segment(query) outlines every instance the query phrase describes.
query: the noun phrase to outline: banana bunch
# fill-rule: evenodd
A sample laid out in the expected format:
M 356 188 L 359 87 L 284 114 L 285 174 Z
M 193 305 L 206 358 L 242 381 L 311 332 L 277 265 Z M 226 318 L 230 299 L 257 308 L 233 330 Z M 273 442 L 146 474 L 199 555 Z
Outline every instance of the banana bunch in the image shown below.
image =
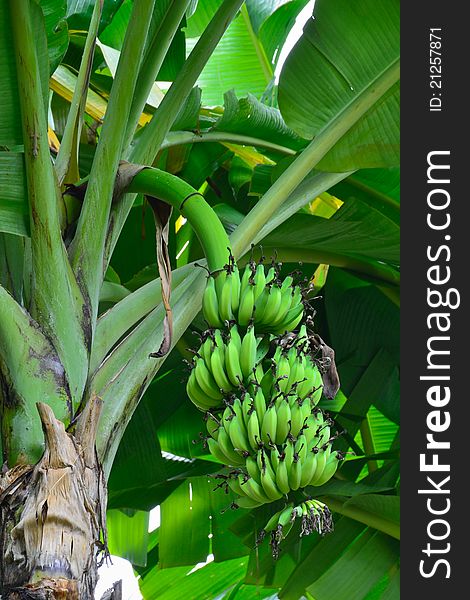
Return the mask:
M 203 315 L 210 328 L 203 335 L 199 349 L 195 352 L 187 385 L 189 399 L 205 414 L 207 436 L 200 434 L 212 455 L 227 468 L 215 476 L 223 481 L 217 487 L 233 491 L 236 496 L 233 507 L 253 508 L 277 501 L 285 503 L 285 507 L 271 518 L 262 534 L 270 533 L 273 556 L 277 556 L 280 542 L 288 534 L 296 519 L 301 520 L 301 536 L 316 531 L 322 534 L 332 530 L 331 514 L 326 506 L 317 500 L 308 500 L 295 507 L 295 498 L 299 491 L 310 486 L 321 486 L 334 475 L 343 456 L 333 449 L 332 420 L 317 405 L 322 395 L 324 366 L 316 337 L 306 329 L 313 323 L 311 315 L 304 315 L 309 308 L 301 287 L 290 275 L 279 281 L 279 265 L 274 262 L 267 268 L 261 263 L 249 262 L 241 274 L 231 254 L 224 268 L 209 274 L 203 298 Z
M 235 467 L 226 478 L 227 485 L 238 497 L 235 501 L 238 506 L 252 508 L 281 499 L 291 492 L 307 486 L 319 486 L 327 482 L 334 474 L 342 457 L 338 452 L 332 450 L 331 421 L 319 408 L 312 409 L 309 402 L 298 399 L 290 410 L 288 401 L 283 397 L 267 404 L 260 386 L 253 398 L 247 391 L 241 400 L 236 397 L 228 403 L 221 416 L 210 412 L 207 416 L 208 446 L 212 455 L 229 467 Z M 281 418 L 283 406 L 287 406 L 289 419 Z M 278 400 L 284 405 L 278 406 Z
M 228 263 L 222 270 L 209 275 L 203 298 L 203 315 L 210 328 L 222 328 L 225 322 L 235 321 L 240 327 L 247 327 L 251 322 L 255 325 L 258 331 L 280 334 L 294 330 L 302 319 L 304 311 L 302 288 L 295 284 L 292 276 L 287 276 L 281 284 L 278 279 L 278 266 L 273 264 L 267 271 L 262 263 L 257 264 L 251 261 L 247 264 L 242 277 L 231 256 Z
M 261 339 L 255 336 L 254 327 L 250 326 L 244 335 L 240 335 L 237 325 L 233 324 L 225 337 L 220 329 L 206 331 L 205 339 L 196 353 L 192 365 L 192 369 L 186 388 L 189 397 L 196 407 L 205 412 L 209 410 L 223 407 L 225 398 L 241 388 L 249 385 L 256 372 L 256 366 L 263 356 L 263 348 L 258 347 Z
M 314 407 L 319 401 L 322 394 L 322 377 L 318 367 L 312 359 L 309 353 L 309 343 L 305 326 L 302 326 L 298 335 L 294 343 L 287 349 L 281 346 L 278 347 L 272 360 L 277 389 L 285 394 L 289 395 L 296 396 L 302 400 L 309 396 L 310 402 Z
M 301 526 L 300 537 L 308 535 L 316 531 L 321 535 L 331 532 L 333 529 L 332 515 L 328 507 L 323 503 L 314 499 L 310 499 L 295 507 L 292 502 L 284 508 L 275 513 L 269 520 L 265 527 L 261 530 L 256 543 L 257 546 L 261 543 L 268 533 L 270 534 L 270 542 L 273 558 L 277 559 L 279 555 L 279 546 L 281 541 L 286 538 L 293 526 L 296 519 L 301 518 Z

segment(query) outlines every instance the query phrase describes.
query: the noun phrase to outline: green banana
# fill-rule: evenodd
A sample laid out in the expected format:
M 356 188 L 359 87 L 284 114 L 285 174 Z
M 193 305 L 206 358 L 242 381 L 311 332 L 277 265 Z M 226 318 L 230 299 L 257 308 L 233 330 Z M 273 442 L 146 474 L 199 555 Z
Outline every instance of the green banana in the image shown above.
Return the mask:
M 297 393 L 300 398 L 303 399 L 312 392 L 316 384 L 318 368 L 312 362 L 309 358 L 305 360 L 303 377 L 306 379 L 297 386 Z
M 231 440 L 225 429 L 221 428 L 219 432 L 219 436 L 217 442 L 219 445 L 222 452 L 226 455 L 229 460 L 229 465 L 234 466 L 241 466 L 245 464 L 244 458 L 236 452 L 233 447 Z
M 240 299 L 240 293 L 241 285 L 238 267 L 235 265 L 232 272 L 231 293 L 231 306 L 232 314 L 236 314 L 238 310 Z
M 280 527 L 284 527 L 292 520 L 293 510 L 293 506 L 291 502 L 281 513 L 278 520 L 278 524 L 282 526 Z
M 283 493 L 277 488 L 275 481 L 266 468 L 264 471 L 261 471 L 261 485 L 266 495 L 271 500 L 269 501 L 274 501 L 282 497 Z
M 203 358 L 207 368 L 210 369 L 211 367 L 210 359 L 212 352 L 212 350 L 214 343 L 210 335 L 207 335 L 198 352 Z
M 243 497 L 247 497 L 244 495 L 244 491 L 242 488 L 240 484 L 239 478 L 238 476 L 236 477 L 230 477 L 227 481 L 228 485 L 233 492 L 239 496 Z M 237 502 L 238 504 L 238 500 L 237 498 Z
M 261 485 L 256 482 L 252 477 L 241 484 L 246 495 L 261 503 L 269 503 L 270 499 L 266 495 Z
M 238 351 L 239 352 L 241 348 L 241 346 L 242 340 L 236 324 L 233 324 L 230 329 L 229 333 L 230 339 L 234 344 Z
M 301 355 L 296 361 L 293 368 L 291 369 L 289 378 L 287 382 L 287 391 L 291 390 L 293 385 L 297 382 L 301 382 L 304 378 L 305 369 L 304 368 L 304 359 Z
M 248 438 L 251 447 L 254 451 L 258 450 L 261 440 L 261 436 L 258 415 L 254 409 L 249 418 L 247 430 Z
M 220 405 L 220 401 L 217 401 L 207 396 L 201 389 L 196 379 L 194 369 L 191 373 L 186 386 L 186 390 L 188 395 L 190 399 L 196 407 L 205 412 L 216 407 Z
M 258 418 L 259 423 L 262 424 L 264 416 L 266 412 L 266 404 L 265 397 L 262 390 L 259 385 L 254 395 L 254 408 Z
M 231 337 L 227 344 L 225 348 L 225 366 L 228 377 L 230 381 L 233 386 L 238 387 L 243 380 L 243 373 L 241 369 L 239 356 L 240 356 L 236 341 Z
M 215 379 L 205 364 L 204 359 L 200 358 L 196 358 L 194 371 L 196 379 L 202 391 L 208 396 L 216 400 L 221 400 L 223 396 Z
M 262 506 L 263 502 L 259 502 L 249 497 L 245 496 L 240 496 L 242 497 L 237 498 L 235 503 L 241 508 L 248 508 L 248 509 L 257 507 Z
M 221 327 L 223 324 L 219 316 L 219 311 L 217 295 L 214 278 L 209 275 L 204 292 L 202 306 L 204 318 L 209 326 L 210 327 Z
M 255 302 L 254 311 L 254 316 L 255 324 L 262 324 L 263 322 L 264 314 L 269 296 L 269 290 L 266 286 L 257 298 Z
M 258 466 L 257 461 L 254 457 L 250 456 L 249 455 L 246 459 L 246 468 L 249 476 L 253 478 L 257 483 L 261 484 L 260 473 Z
M 246 289 L 250 284 L 250 279 L 252 279 L 254 270 L 254 265 L 250 262 L 246 264 L 241 280 L 240 291 L 240 299 Z
M 241 419 L 236 416 L 230 420 L 229 436 L 233 446 L 234 450 L 243 451 L 248 453 L 252 451 L 251 447 L 249 443 L 247 434 L 245 426 L 242 419 Z
M 274 442 L 276 436 L 277 424 L 277 413 L 274 405 L 270 405 L 267 409 L 264 415 L 262 423 L 261 432 L 261 439 L 267 446 Z
M 299 404 L 298 398 L 294 395 L 293 400 L 290 404 L 291 412 L 291 434 L 295 437 L 297 437 L 301 428 L 303 424 L 303 412 Z
M 319 486 L 324 484 L 331 479 L 331 478 L 335 473 L 337 469 L 339 464 L 339 460 L 337 451 L 333 451 L 327 459 L 323 471 L 322 475 L 311 485 Z
M 217 385 L 224 393 L 228 393 L 233 390 L 233 386 L 234 387 L 228 378 L 225 372 L 225 355 L 223 346 L 215 346 L 212 353 L 211 360 L 212 375 Z
M 278 311 L 277 316 L 273 320 L 271 324 L 273 328 L 277 328 L 285 322 L 286 316 L 291 307 L 291 298 L 292 294 L 289 288 L 284 288 L 284 285 L 287 279 L 287 277 L 281 286 L 281 293 L 282 297 L 280 305 Z
M 304 308 L 303 304 L 299 304 L 299 305 L 288 310 L 283 322 L 274 329 L 273 328 L 273 333 L 278 334 L 283 334 L 287 332 L 293 331 L 301 321 L 303 316 Z
M 265 285 L 266 283 L 266 285 L 270 283 L 275 279 L 277 275 L 276 268 L 273 266 L 271 266 L 268 271 L 266 275 Z
M 314 476 L 317 464 L 317 454 L 311 449 L 307 454 L 302 466 L 302 471 L 300 483 L 300 487 L 306 487 L 310 482 Z
M 217 441 L 210 437 L 207 441 L 208 448 L 211 454 L 221 462 L 222 464 L 227 465 L 231 464 L 230 459 L 222 451 Z
M 292 467 L 294 459 L 294 443 L 289 439 L 288 439 L 285 446 L 284 451 L 284 462 L 286 467 L 288 479 L 289 479 L 290 475 L 290 471 Z
M 286 439 L 290 429 L 291 411 L 290 406 L 287 400 L 283 397 L 282 397 L 276 401 L 277 415 L 277 423 L 275 443 L 278 444 L 283 444 Z
M 237 315 L 238 324 L 244 327 L 248 325 L 253 316 L 254 302 L 254 285 L 249 284 L 241 294 L 240 301 L 238 309 L 238 317 Z
M 288 474 L 287 467 L 285 460 L 280 460 L 276 469 L 276 484 L 279 490 L 284 494 L 288 494 L 290 490 L 289 482 L 289 478 Z
M 301 462 L 303 462 L 306 457 L 307 453 L 307 447 L 308 445 L 307 440 L 305 434 L 301 434 L 297 439 L 294 449 L 296 454 L 298 455 L 300 463 Z
M 288 358 L 283 354 L 282 354 L 276 364 L 276 378 L 278 387 L 281 392 L 287 392 L 287 385 L 291 371 Z
M 302 470 L 302 464 L 298 457 L 295 457 L 292 463 L 291 467 L 289 471 L 289 485 L 292 490 L 297 490 L 300 486 Z
M 282 509 L 274 514 L 263 528 L 263 530 L 267 533 L 271 532 L 278 524 L 279 518 L 282 511 Z
M 232 273 L 226 274 L 226 276 L 221 288 L 220 294 L 218 296 L 218 305 L 219 315 L 222 321 L 222 322 L 229 321 L 233 320 L 234 316 L 232 310 L 232 281 L 233 277 Z
M 254 285 L 254 300 L 256 304 L 256 302 L 265 288 L 266 283 L 266 279 L 264 265 L 260 263 L 257 265 L 255 273 L 253 277 Z
M 276 472 L 280 462 L 280 456 L 277 447 L 275 447 L 271 449 L 270 454 L 270 460 L 271 466 L 275 474 Z
M 319 448 L 317 455 L 317 462 L 315 472 L 310 480 L 309 485 L 315 486 L 318 485 L 317 482 L 321 477 L 323 473 L 326 463 L 326 459 L 327 457 L 323 448 Z
M 209 434 L 213 439 L 217 440 L 218 436 L 218 432 L 221 425 L 219 422 L 213 414 L 207 411 L 206 416 L 206 428 Z
M 263 318 L 262 322 L 264 325 L 271 326 L 277 315 L 282 301 L 282 294 L 281 289 L 277 285 L 273 285 L 270 289 L 269 295 L 263 315 Z
M 253 372 L 256 362 L 257 342 L 253 326 L 250 326 L 243 338 L 240 351 L 240 364 L 244 379 L 249 379 Z
M 291 407 L 291 434 L 298 438 L 303 427 L 306 423 L 311 413 L 310 405 L 307 400 L 302 401 L 296 397 L 296 398 Z
M 228 272 L 227 271 L 227 264 L 225 267 L 219 270 L 212 273 L 215 283 L 215 287 L 218 299 L 220 299 L 222 292 L 222 290 L 226 280 Z
M 251 414 L 253 411 L 252 404 L 253 406 L 253 401 L 251 397 L 248 392 L 244 392 L 241 401 L 241 405 L 243 417 L 243 421 L 248 431 L 248 425 L 250 418 Z

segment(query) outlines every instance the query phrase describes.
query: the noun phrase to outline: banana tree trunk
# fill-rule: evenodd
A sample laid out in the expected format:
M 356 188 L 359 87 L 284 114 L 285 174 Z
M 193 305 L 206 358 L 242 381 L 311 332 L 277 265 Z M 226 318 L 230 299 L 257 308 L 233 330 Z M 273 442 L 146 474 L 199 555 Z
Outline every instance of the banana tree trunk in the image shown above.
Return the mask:
M 45 439 L 45 452 L 36 465 L 21 465 L 5 471 L 0 475 L 0 570 L 1 592 L 3 600 L 60 600 L 89 600 L 93 598 L 97 579 L 98 557 L 106 558 L 105 518 L 106 500 L 106 483 L 95 450 L 96 427 L 102 403 L 95 397 L 88 404 L 76 423 L 73 434 L 66 431 L 62 422 L 56 419 L 50 407 L 42 403 L 37 404 Z

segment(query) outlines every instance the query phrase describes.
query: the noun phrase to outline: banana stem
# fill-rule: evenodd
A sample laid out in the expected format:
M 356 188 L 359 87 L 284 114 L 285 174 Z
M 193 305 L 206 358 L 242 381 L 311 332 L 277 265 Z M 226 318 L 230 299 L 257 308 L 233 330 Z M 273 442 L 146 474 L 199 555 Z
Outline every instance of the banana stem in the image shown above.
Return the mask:
M 177 209 L 188 221 L 193 228 L 200 242 L 207 260 L 208 267 L 211 272 L 221 270 L 228 261 L 230 242 L 226 232 L 216 214 L 201 194 L 183 180 L 171 174 L 155 168 L 148 167 L 139 172 L 133 179 L 127 190 L 128 192 L 141 193 L 160 199 Z

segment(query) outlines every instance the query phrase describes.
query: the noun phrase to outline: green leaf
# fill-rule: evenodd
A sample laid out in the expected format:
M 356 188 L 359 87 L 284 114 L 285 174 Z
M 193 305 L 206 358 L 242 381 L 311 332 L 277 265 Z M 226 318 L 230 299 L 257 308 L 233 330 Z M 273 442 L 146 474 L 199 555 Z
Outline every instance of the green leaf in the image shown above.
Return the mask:
M 246 5 L 250 18 L 254 32 L 258 33 L 262 24 L 274 11 L 284 4 L 288 3 L 290 0 L 247 0 Z
M 286 247 L 291 248 L 321 250 L 347 256 L 397 264 L 400 258 L 399 248 L 399 227 L 387 218 L 358 200 L 353 200 L 346 203 L 329 219 L 305 214 L 296 214 L 286 221 L 263 240 L 263 245 L 276 248 Z
M 172 131 L 188 129 L 194 129 L 197 127 L 199 118 L 199 112 L 201 104 L 201 89 L 195 86 L 190 93 L 183 104 L 171 128 Z
M 106 516 L 106 521 L 108 536 L 108 548 L 111 555 L 119 556 L 128 560 L 134 565 L 139 566 L 146 566 L 147 560 L 147 554 L 149 517 L 149 513 L 145 511 L 141 511 L 119 510 L 115 509 L 113 510 L 108 510 Z
M 383 594 L 380 596 L 380 600 L 399 600 L 400 596 L 400 572 L 398 567 L 395 572 L 390 579 L 389 583 Z
M 258 33 L 261 42 L 268 58 L 275 66 L 278 62 L 280 54 L 286 40 L 295 23 L 297 17 L 301 11 L 307 4 L 309 0 L 291 0 L 290 2 L 284 3 L 262 23 Z
M 233 89 L 224 94 L 224 113 L 214 126 L 213 130 L 235 133 L 255 137 L 297 150 L 305 146 L 306 142 L 291 129 L 285 123 L 279 110 L 262 104 L 252 93 L 239 99 Z
M 4 146 L 10 148 L 22 144 L 22 136 L 20 106 L 18 100 L 18 86 L 17 82 L 15 58 L 10 21 L 10 11 L 8 2 L 0 2 L 0 90 L 2 101 L 2 109 L 0 112 L 0 149 L 5 150 Z
M 22 152 L 4 152 L 0 151 L 0 231 L 23 236 L 28 236 L 30 231 L 29 224 L 29 206 L 28 206 L 26 185 L 24 163 L 24 156 Z M 3 110 L 0 114 L 3 115 Z
M 11 233 L 24 236 L 29 234 L 29 210 L 27 196 L 24 166 L 23 145 L 20 106 L 18 99 L 18 86 L 14 51 L 10 20 L 10 11 L 8 2 L 1 2 L 0 7 L 0 93 L 2 100 L 2 109 L 0 113 L 0 231 Z
M 100 41 L 107 45 L 119 50 L 121 50 L 132 7 L 132 0 L 125 0 L 113 17 L 111 22 L 103 31 L 100 36 Z M 182 31 L 178 30 L 175 35 L 165 57 L 157 77 L 157 81 L 173 81 L 182 66 L 185 59 L 185 37 Z M 172 0 L 158 0 L 155 4 L 148 32 L 146 46 L 146 50 L 148 50 L 149 42 L 154 35 L 155 31 L 164 19 L 167 12 L 172 6 Z
M 161 506 L 161 523 L 159 536 L 160 556 L 160 567 L 165 568 L 185 565 L 192 566 L 199 562 L 204 562 L 210 551 L 209 535 L 210 531 L 210 497 L 211 489 L 208 485 L 207 479 L 197 478 L 191 478 L 181 484 Z
M 314 490 L 315 495 L 321 496 L 326 495 L 330 495 L 349 496 L 354 497 L 360 495 L 394 490 L 392 486 L 384 485 L 379 483 L 373 484 L 374 483 L 369 484 L 361 482 L 357 483 L 333 478 L 328 482 L 321 486 L 309 489 Z
M 221 105 L 224 92 L 233 88 L 238 95 L 250 93 L 260 98 L 272 76 L 265 73 L 266 58 L 259 54 L 257 35 L 253 33 L 249 16 L 242 10 L 238 16 L 234 19 L 207 63 L 197 81 L 203 91 L 202 96 L 204 105 Z M 197 40 L 190 36 L 198 36 L 209 20 L 209 16 L 214 14 L 217 8 L 221 4 L 219 0 L 200 0 L 195 14 L 188 20 L 187 39 L 188 48 L 192 48 Z M 198 26 L 194 27 L 195 21 L 199 21 Z M 267 64 L 268 68 L 272 70 L 271 64 Z
M 331 568 L 306 589 L 318 600 L 363 600 L 367 594 L 386 573 L 391 568 L 397 563 L 399 549 L 398 542 L 380 533 L 374 533 L 370 529 L 338 559 Z
M 340 414 L 336 418 L 337 422 L 344 428 L 346 428 L 349 436 L 353 437 L 359 429 L 361 421 L 366 415 L 375 398 L 380 396 L 383 388 L 387 383 L 393 372 L 395 366 L 393 361 L 386 351 L 384 349 L 379 350 L 365 370 L 362 376 L 349 395 L 348 400 L 343 407 Z M 338 442 L 338 446 L 344 449 L 344 444 Z
M 74 30 L 87 31 L 93 11 L 95 0 L 67 0 L 67 11 L 66 16 L 68 24 L 70 30 Z M 100 26 L 100 32 L 108 25 L 123 2 L 123 0 L 106 0 L 103 4 L 103 9 Z
M 283 600 L 297 600 L 305 593 L 305 589 L 319 578 L 332 567 L 347 549 L 351 545 L 362 536 L 366 526 L 347 518 L 341 518 L 335 526 L 334 532 L 321 539 L 313 548 L 311 552 L 296 567 L 278 595 Z
M 288 57 L 281 73 L 279 84 L 279 106 L 287 124 L 301 135 L 308 138 L 314 137 L 363 94 L 373 89 L 376 81 L 399 61 L 399 4 L 397 0 L 368 0 L 352 3 L 347 0 L 317 0 L 314 13 L 316 18 L 307 22 L 303 35 Z M 318 168 L 330 171 L 344 171 L 367 167 L 385 167 L 399 164 L 399 84 L 395 82 L 350 129 L 319 163 Z
M 25 246 L 25 242 L 21 237 L 5 233 L 0 233 L 0 283 L 13 297 L 19 304 L 22 304 L 23 294 L 23 277 Z
M 399 365 L 399 311 L 376 287 L 365 282 L 350 274 L 336 269 L 330 269 L 325 291 L 325 302 L 331 345 L 335 350 L 337 365 L 339 363 L 341 383 L 344 393 L 348 396 L 379 349 L 384 348 L 391 358 L 392 365 Z
M 344 507 L 356 507 L 375 515 L 383 519 L 386 519 L 394 523 L 399 524 L 400 520 L 400 499 L 398 496 L 394 496 L 378 494 L 367 494 L 363 495 L 357 495 L 345 502 Z
M 67 49 L 69 41 L 67 22 L 65 18 L 67 7 L 67 0 L 40 0 L 39 3 L 43 12 L 46 32 L 49 60 L 49 74 L 53 73 L 61 61 Z
M 240 558 L 220 563 L 211 563 L 190 574 L 188 567 L 181 567 L 161 570 L 156 567 L 139 582 L 142 594 L 146 599 L 157 598 L 161 600 L 207 600 L 214 599 L 237 583 L 243 576 L 246 569 L 247 558 Z

